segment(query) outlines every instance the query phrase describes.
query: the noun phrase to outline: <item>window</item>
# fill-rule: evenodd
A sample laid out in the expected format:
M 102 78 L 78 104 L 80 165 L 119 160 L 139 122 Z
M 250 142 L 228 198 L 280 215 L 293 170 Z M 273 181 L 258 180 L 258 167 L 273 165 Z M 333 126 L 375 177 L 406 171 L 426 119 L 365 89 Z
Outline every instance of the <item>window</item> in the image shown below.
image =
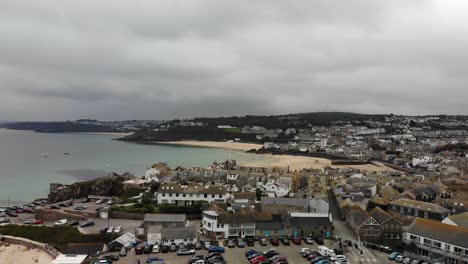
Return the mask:
M 450 251 L 450 244 L 445 244 L 445 249 L 446 251 Z
M 176 193 L 176 197 L 179 197 L 179 193 Z
M 172 197 L 172 193 L 171 194 L 170 192 L 169 197 Z
M 428 212 L 426 211 L 424 211 L 424 218 L 428 218 Z
M 414 214 L 416 216 L 418 216 L 418 210 L 416 208 Z
M 441 243 L 439 242 L 434 241 L 433 245 L 438 248 L 441 248 Z
M 183 194 L 183 197 L 186 197 L 186 194 Z
M 204 198 L 207 198 L 207 194 L 204 194 Z
M 192 197 L 193 195 L 194 194 L 190 194 L 189 197 Z
M 216 195 L 212 194 L 212 198 L 215 198 L 215 196 Z
M 165 197 L 167 195 L 164 193 L 163 192 L 162 197 Z
M 185 242 L 187 242 L 187 239 L 182 240 Z

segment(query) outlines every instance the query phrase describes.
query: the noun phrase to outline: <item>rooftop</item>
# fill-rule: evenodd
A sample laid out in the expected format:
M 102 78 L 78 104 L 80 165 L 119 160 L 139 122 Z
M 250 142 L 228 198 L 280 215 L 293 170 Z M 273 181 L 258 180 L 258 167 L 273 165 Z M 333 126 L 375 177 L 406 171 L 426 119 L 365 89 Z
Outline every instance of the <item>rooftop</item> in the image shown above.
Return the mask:
M 186 220 L 186 215 L 184 214 L 145 214 L 144 218 L 144 222 L 185 222 Z
M 468 248 L 468 240 L 466 239 L 468 236 L 468 229 L 466 228 L 450 225 L 435 221 L 418 218 L 416 218 L 411 225 L 408 226 L 407 232 L 429 238 L 454 245 L 460 246 L 461 247 Z
M 440 213 L 451 213 L 449 212 L 451 211 L 446 208 L 436 204 L 425 202 L 407 199 L 406 198 L 403 198 L 390 202 L 391 205 L 399 205 L 399 206 L 415 208 L 420 210 L 429 211 Z
M 210 186 L 194 185 L 182 185 L 175 183 L 171 182 L 167 182 L 162 184 L 161 183 L 160 189 L 159 187 L 158 193 L 176 193 L 199 194 L 226 194 L 226 190 L 224 187 L 220 186 L 208 185 Z

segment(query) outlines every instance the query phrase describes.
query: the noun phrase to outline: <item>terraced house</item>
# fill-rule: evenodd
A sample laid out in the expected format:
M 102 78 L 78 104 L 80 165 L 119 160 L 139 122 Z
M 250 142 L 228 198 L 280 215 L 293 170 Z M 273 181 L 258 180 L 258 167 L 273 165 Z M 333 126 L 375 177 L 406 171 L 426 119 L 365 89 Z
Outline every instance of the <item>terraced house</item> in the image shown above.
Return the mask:
M 183 185 L 170 182 L 166 183 L 162 183 L 159 189 L 155 194 L 156 199 L 157 197 L 158 204 L 165 204 L 188 205 L 192 205 L 198 202 L 226 202 L 226 190 L 224 187 L 211 185 L 207 186 L 193 184 L 191 185 Z
M 431 203 L 419 201 L 412 200 L 403 198 L 390 202 L 388 208 L 389 211 L 400 215 L 401 217 L 414 218 L 416 217 L 429 219 L 439 221 L 441 221 L 451 214 L 451 211 L 439 205 Z

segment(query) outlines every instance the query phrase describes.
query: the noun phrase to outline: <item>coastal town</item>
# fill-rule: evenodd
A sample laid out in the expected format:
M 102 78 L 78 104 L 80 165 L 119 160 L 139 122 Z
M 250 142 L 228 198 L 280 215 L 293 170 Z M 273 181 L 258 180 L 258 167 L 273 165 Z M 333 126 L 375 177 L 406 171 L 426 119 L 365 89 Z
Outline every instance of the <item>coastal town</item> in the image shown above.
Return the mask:
M 13 250 L 16 244 L 32 249 L 31 257 L 39 258 L 37 252 L 44 254 L 37 263 L 248 263 L 252 264 L 309 263 L 410 263 L 415 264 L 430 263 L 467 264 L 468 257 L 468 118 L 457 116 L 404 116 L 386 115 L 356 120 L 334 120 L 325 125 L 299 124 L 295 127 L 238 126 L 236 122 L 217 124 L 199 120 L 176 120 L 154 124 L 127 137 L 147 143 L 227 148 L 268 157 L 269 161 L 255 161 L 240 163 L 235 160 L 215 161 L 208 166 L 176 167 L 157 161 L 149 165 L 145 175 L 119 174 L 115 173 L 93 180 L 71 184 L 51 183 L 48 196 L 29 203 L 0 209 L 0 233 L 3 246 L 0 250 Z M 201 141 L 196 129 L 208 129 L 224 136 L 223 140 Z M 162 139 L 165 132 L 174 132 L 193 137 Z M 289 120 L 299 120 L 293 116 Z

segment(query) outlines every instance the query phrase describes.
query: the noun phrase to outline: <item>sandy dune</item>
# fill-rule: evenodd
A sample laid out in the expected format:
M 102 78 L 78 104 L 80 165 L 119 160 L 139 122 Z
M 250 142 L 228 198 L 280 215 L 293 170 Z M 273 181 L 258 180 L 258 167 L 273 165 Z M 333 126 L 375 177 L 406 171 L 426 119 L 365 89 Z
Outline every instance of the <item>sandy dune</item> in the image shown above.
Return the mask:
M 258 149 L 262 147 L 264 145 L 245 143 L 224 142 L 206 141 L 193 141 L 185 140 L 183 141 L 158 142 L 158 144 L 178 145 L 187 146 L 209 147 L 216 148 L 221 148 L 225 149 L 236 150 L 247 151 L 253 149 Z
M 24 246 L 16 245 L 12 245 L 8 246 L 0 246 L 0 263 L 3 264 L 49 264 L 53 259 L 46 253 L 37 249 L 33 249 L 29 250 Z

